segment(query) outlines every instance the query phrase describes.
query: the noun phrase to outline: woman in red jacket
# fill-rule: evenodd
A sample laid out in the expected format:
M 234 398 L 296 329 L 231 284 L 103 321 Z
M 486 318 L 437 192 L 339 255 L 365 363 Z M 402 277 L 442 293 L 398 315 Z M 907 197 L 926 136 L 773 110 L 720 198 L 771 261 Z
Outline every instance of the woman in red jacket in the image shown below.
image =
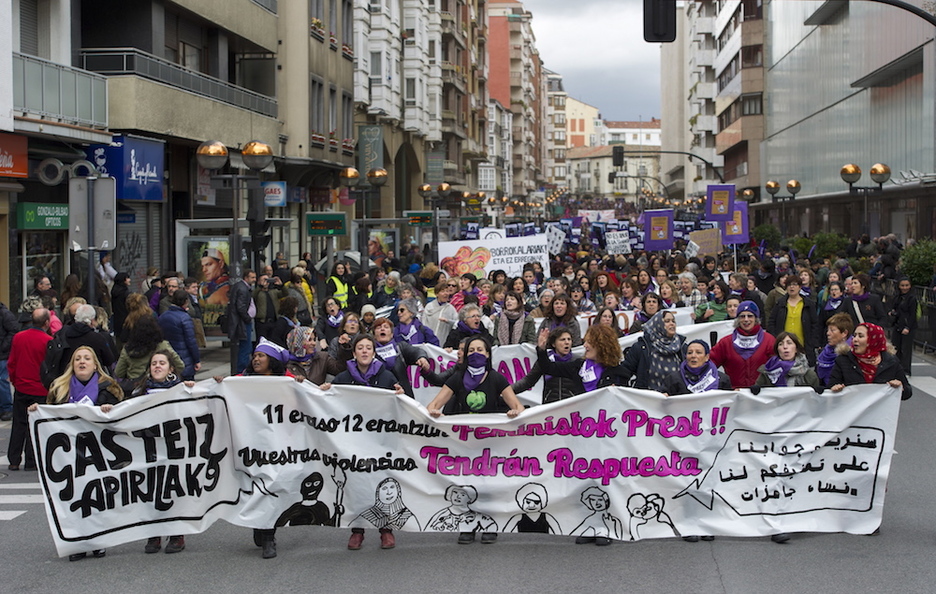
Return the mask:
M 731 380 L 732 388 L 745 388 L 754 385 L 759 375 L 758 368 L 766 363 L 773 354 L 775 338 L 761 327 L 758 308 L 752 301 L 744 301 L 738 307 L 734 332 L 718 341 L 711 351 L 710 360 L 718 367 L 722 367 Z

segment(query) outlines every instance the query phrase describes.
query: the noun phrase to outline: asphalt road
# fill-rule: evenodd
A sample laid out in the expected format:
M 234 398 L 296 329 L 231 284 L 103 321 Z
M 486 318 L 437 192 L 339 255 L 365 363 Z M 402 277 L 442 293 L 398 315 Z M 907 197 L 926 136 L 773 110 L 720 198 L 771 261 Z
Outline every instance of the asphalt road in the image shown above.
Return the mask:
M 56 557 L 35 472 L 7 472 L 5 455 L 10 423 L 0 423 L 0 558 L 6 560 L 0 574 L 0 592 L 122 592 L 378 592 L 385 593 L 536 592 L 698 592 L 709 593 L 820 592 L 824 594 L 869 592 L 928 593 L 936 591 L 936 471 L 931 466 L 932 423 L 936 416 L 936 370 L 933 359 L 918 357 L 914 367 L 915 396 L 903 403 L 881 533 L 875 537 L 840 534 L 796 534 L 788 544 L 778 545 L 765 538 L 719 538 L 712 542 L 686 543 L 679 539 L 654 540 L 600 547 L 574 545 L 571 538 L 524 534 L 505 534 L 493 545 L 457 546 L 454 535 L 399 533 L 395 550 L 380 550 L 376 531 L 369 531 L 362 551 L 347 551 L 348 530 L 318 527 L 281 529 L 278 534 L 278 558 L 264 561 L 252 542 L 250 530 L 218 522 L 204 534 L 187 537 L 187 549 L 181 553 L 144 555 L 142 542 L 110 548 L 105 558 L 72 562 Z

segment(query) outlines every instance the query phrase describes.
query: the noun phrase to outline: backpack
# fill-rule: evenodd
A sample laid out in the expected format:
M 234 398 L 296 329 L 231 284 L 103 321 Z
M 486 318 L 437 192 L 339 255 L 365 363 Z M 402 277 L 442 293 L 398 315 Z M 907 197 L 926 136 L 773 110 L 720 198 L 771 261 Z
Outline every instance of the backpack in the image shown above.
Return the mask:
M 70 348 L 63 328 L 47 344 L 45 357 L 40 366 L 40 380 L 45 387 L 49 388 L 54 380 L 58 378 L 61 374 L 64 355 Z

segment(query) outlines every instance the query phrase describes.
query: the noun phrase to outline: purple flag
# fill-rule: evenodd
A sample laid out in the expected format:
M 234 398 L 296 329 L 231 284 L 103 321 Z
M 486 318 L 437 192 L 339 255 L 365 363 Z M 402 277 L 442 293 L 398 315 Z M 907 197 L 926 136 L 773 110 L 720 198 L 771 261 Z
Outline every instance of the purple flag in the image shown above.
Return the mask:
M 720 221 L 727 222 L 732 220 L 736 203 L 735 199 L 736 193 L 735 185 L 731 184 L 724 185 L 708 185 L 706 193 L 705 215 L 705 219 L 709 221 Z
M 674 241 L 673 225 L 674 213 L 672 209 L 661 210 L 645 211 L 644 216 L 644 249 L 649 250 L 667 250 L 672 249 Z

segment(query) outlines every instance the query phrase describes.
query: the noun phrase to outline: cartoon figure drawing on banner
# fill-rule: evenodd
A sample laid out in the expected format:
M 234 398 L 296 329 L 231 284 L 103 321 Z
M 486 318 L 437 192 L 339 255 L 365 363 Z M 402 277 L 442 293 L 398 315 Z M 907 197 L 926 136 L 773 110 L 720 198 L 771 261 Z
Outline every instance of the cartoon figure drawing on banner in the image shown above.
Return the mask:
M 402 529 L 410 520 L 414 523 L 417 530 L 421 530 L 418 520 L 402 501 L 402 491 L 399 482 L 391 476 L 381 481 L 377 486 L 375 493 L 375 504 L 360 514 L 351 524 L 357 525 L 361 523 L 357 520 L 365 520 L 377 528 Z
M 607 493 L 598 487 L 593 486 L 585 489 L 581 495 L 581 501 L 592 513 L 584 518 L 582 522 L 573 531 L 573 535 L 577 536 L 576 544 L 587 544 L 592 543 L 600 545 L 610 544 L 610 539 L 623 540 L 624 536 L 624 530 L 622 521 L 610 513 L 610 499 Z
M 543 485 L 536 483 L 527 483 L 518 489 L 515 499 L 522 512 L 511 517 L 505 527 L 505 532 L 527 532 L 561 534 L 562 530 L 556 519 L 550 514 L 543 511 L 548 504 L 548 493 Z
M 656 494 L 645 495 L 637 492 L 628 499 L 627 506 L 631 517 L 629 526 L 629 530 L 632 540 L 647 538 L 654 538 L 669 537 L 671 532 L 675 537 L 680 535 L 668 514 L 663 511 L 664 501 L 660 495 Z
M 491 517 L 471 509 L 470 505 L 476 501 L 478 497 L 477 489 L 470 485 L 451 485 L 446 489 L 444 497 L 451 505 L 436 512 L 430 519 L 427 526 L 429 530 L 433 530 L 449 532 L 497 532 L 498 528 L 497 522 Z
M 316 471 L 312 473 L 303 480 L 300 486 L 300 492 L 302 500 L 292 505 L 280 515 L 275 524 L 276 528 L 288 525 L 292 526 L 309 525 L 336 526 L 342 511 L 340 503 L 336 500 L 335 507 L 335 515 L 331 515 L 327 505 L 318 499 L 325 483 L 322 474 Z

